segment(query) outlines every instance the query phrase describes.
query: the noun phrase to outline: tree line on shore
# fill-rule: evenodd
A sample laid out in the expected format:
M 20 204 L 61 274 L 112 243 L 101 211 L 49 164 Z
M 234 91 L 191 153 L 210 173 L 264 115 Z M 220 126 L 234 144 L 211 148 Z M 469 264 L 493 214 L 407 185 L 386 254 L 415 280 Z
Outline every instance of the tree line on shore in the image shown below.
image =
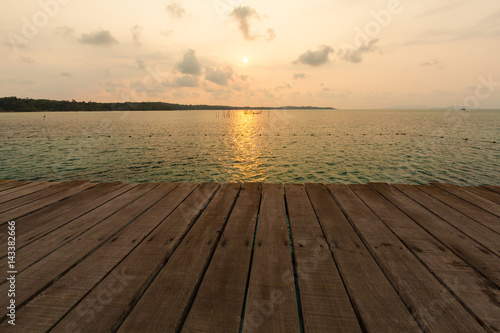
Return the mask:
M 236 107 L 216 105 L 190 105 L 160 102 L 134 102 L 106 103 L 78 101 L 73 100 L 69 101 L 63 100 L 63 101 L 44 99 L 38 99 L 11 97 L 0 98 L 0 111 L 9 112 L 18 112 L 61 111 L 135 111 L 158 110 L 236 110 L 251 109 L 255 110 L 268 109 L 334 109 L 329 107 L 324 108 L 314 107 L 282 107 L 278 108 L 268 107 Z

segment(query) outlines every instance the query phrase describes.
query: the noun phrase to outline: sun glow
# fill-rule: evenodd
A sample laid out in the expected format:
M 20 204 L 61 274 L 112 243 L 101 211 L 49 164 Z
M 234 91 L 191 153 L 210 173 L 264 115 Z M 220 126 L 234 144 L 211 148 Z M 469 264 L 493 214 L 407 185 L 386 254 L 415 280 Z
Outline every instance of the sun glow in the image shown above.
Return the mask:
M 247 64 L 248 62 L 248 58 L 244 58 L 243 61 L 243 63 Z

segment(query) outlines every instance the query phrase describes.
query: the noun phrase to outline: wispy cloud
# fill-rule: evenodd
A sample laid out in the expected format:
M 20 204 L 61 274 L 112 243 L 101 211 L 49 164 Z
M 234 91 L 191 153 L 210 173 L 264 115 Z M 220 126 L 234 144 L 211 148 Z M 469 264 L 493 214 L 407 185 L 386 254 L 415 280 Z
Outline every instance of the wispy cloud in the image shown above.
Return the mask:
M 294 64 L 304 64 L 316 67 L 323 65 L 329 62 L 329 57 L 330 53 L 334 53 L 334 50 L 331 46 L 323 45 L 316 51 L 309 50 L 304 53 L 300 55 L 298 59 L 294 61 Z
M 131 35 L 134 42 L 137 46 L 141 46 L 142 44 L 142 31 L 144 29 L 140 26 L 136 24 L 130 30 Z
M 25 56 L 20 56 L 20 58 L 19 58 L 21 62 L 28 63 L 35 63 L 35 62 L 31 57 Z
M 500 11 L 490 13 L 486 16 L 479 19 L 475 23 L 455 28 L 447 28 L 449 29 L 439 28 L 429 29 L 421 34 L 416 38 L 408 42 L 407 45 L 421 45 L 443 43 L 455 42 L 480 38 L 483 39 L 485 38 L 500 39 L 500 26 L 498 23 L 500 20 Z
M 183 59 L 181 62 L 177 63 L 176 67 L 180 72 L 184 74 L 199 75 L 201 74 L 201 66 L 196 56 L 196 52 L 194 50 L 190 49 L 184 54 Z
M 65 37 L 73 37 L 75 33 L 75 29 L 74 27 L 64 26 L 59 26 L 58 28 L 57 26 L 54 30 L 56 33 Z
M 198 78 L 191 76 L 183 76 L 178 78 L 177 78 L 174 83 L 176 87 L 198 87 L 199 83 L 198 82 Z
M 358 63 L 362 62 L 364 54 L 376 51 L 377 49 L 376 43 L 377 44 L 378 43 L 378 39 L 374 39 L 366 44 L 364 43 L 356 49 L 346 49 L 339 51 L 339 57 L 344 60 L 350 62 L 354 63 Z
M 84 44 L 88 44 L 100 46 L 110 46 L 115 45 L 119 43 L 117 39 L 113 37 L 109 30 L 101 30 L 93 33 L 84 34 L 83 33 L 79 39 L 80 42 Z
M 146 70 L 146 63 L 143 59 L 139 58 L 136 58 L 136 63 L 137 69 L 142 70 L 142 71 Z
M 210 81 L 219 85 L 226 86 L 230 83 L 228 82 L 233 79 L 233 75 L 234 71 L 231 67 L 225 67 L 223 68 L 211 68 L 207 69 L 207 72 L 205 78 L 206 80 Z
M 303 79 L 307 76 L 306 75 L 305 73 L 294 73 L 294 79 Z
M 33 80 L 27 79 L 22 77 L 18 77 L 16 78 L 11 78 L 9 81 L 9 83 L 13 84 L 26 85 L 31 85 L 35 83 Z
M 73 75 L 67 72 L 62 72 L 61 71 L 60 76 L 67 77 L 73 77 Z
M 420 63 L 420 66 L 429 67 L 440 67 L 440 68 L 444 67 L 444 63 L 441 61 L 434 59 L 434 60 L 430 62 L 426 62 Z
M 259 18 L 258 14 L 255 10 L 248 6 L 242 6 L 235 8 L 231 14 L 231 16 L 238 22 L 240 31 L 243 35 L 244 39 L 249 40 L 254 40 L 256 36 L 251 34 L 249 21 L 253 18 Z
M 275 39 L 276 38 L 276 34 L 274 30 L 275 29 L 269 28 L 267 31 L 266 35 L 266 39 L 267 41 L 271 41 Z
M 166 7 L 167 12 L 173 17 L 177 18 L 181 18 L 185 15 L 185 11 L 183 7 L 177 3 L 175 2 L 170 2 Z

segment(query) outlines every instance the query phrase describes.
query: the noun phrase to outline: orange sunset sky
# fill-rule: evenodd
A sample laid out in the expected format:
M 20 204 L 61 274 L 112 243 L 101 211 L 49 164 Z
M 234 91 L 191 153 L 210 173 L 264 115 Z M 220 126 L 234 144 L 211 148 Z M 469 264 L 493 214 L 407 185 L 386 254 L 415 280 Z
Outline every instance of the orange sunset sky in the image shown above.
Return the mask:
M 188 104 L 211 104 L 263 106 L 300 105 L 327 106 L 342 108 L 433 107 L 463 106 L 485 108 L 500 108 L 500 2 L 496 0 L 463 1 L 459 0 L 394 0 L 280 1 L 208 0 L 164 1 L 31 0 L 15 1 L 10 0 L 0 3 L 1 31 L 3 41 L 0 45 L 0 95 L 37 98 L 89 100 L 104 102 L 119 101 L 158 101 Z

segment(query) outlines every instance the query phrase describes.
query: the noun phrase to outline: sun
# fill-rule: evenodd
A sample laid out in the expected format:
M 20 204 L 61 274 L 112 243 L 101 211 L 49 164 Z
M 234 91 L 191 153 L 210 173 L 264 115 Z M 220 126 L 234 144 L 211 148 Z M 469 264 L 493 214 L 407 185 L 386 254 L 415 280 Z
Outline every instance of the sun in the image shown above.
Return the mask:
M 247 64 L 248 62 L 248 58 L 244 58 L 243 61 L 243 63 Z

